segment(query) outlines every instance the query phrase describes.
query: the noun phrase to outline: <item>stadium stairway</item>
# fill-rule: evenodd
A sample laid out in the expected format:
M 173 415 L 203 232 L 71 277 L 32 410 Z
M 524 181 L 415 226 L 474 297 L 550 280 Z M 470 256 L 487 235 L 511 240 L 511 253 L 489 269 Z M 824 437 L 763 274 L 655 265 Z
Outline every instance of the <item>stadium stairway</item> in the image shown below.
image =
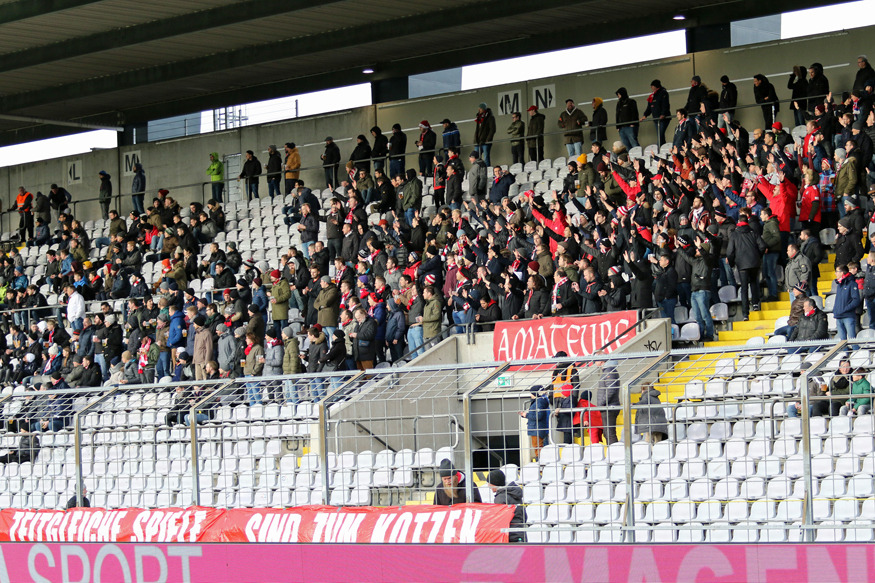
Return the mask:
M 774 332 L 776 321 L 780 318 L 789 315 L 791 304 L 790 294 L 785 291 L 779 293 L 779 299 L 775 302 L 763 302 L 760 312 L 750 312 L 750 319 L 746 321 L 737 320 L 729 323 L 729 329 L 717 331 L 718 340 L 703 343 L 705 347 L 722 347 L 743 345 L 754 337 L 763 337 L 767 339 Z M 832 280 L 830 267 L 835 262 L 835 254 L 829 253 L 827 262 L 820 264 L 821 277 L 818 281 L 818 291 L 822 298 L 831 292 Z

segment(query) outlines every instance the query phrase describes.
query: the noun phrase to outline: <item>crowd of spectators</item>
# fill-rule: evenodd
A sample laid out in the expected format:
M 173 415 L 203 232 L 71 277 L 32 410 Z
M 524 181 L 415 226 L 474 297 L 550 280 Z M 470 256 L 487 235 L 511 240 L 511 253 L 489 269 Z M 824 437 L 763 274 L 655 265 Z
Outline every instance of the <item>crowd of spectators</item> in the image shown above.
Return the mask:
M 423 352 L 423 345 L 456 327 L 490 331 L 496 322 L 658 307 L 672 321 L 678 304 L 690 308 L 705 341 L 715 336 L 710 310 L 722 285 L 740 285 L 742 319 L 785 290 L 795 294 L 787 338 L 805 340 L 826 337 L 825 319 L 815 300 L 825 252 L 819 232 L 835 227 L 835 316 L 840 338 L 855 336 L 863 306 L 875 303 L 875 252 L 859 263 L 871 244 L 872 203 L 875 71 L 861 56 L 856 84 L 840 100 L 834 99 L 821 67 L 798 68 L 790 81 L 794 122 L 805 122 L 795 141 L 780 122 L 774 87 L 758 74 L 753 85 L 768 125 L 750 132 L 733 117 L 738 90 L 724 75 L 719 95 L 694 76 L 685 106 L 675 110 L 670 150 L 653 154 L 652 162 L 630 156 L 642 121 L 652 116 L 661 135 L 669 126 L 668 94 L 656 79 L 642 115 L 625 87 L 617 89 L 616 119 L 620 141 L 607 144 L 608 115 L 601 98 L 593 99 L 591 116 L 584 115 L 570 99 L 556 120 L 569 153 L 560 191 L 510 193 L 517 177 L 491 160 L 491 145 L 498 130 L 492 110 L 483 102 L 477 107 L 474 149 L 464 149 L 458 125 L 444 118 L 441 148 L 428 120 L 420 123 L 418 168 L 406 168 L 407 137 L 397 123 L 386 136 L 378 126 L 359 136 L 344 172 L 339 148 L 329 136 L 323 158 L 326 185 L 333 189 L 327 204 L 300 179 L 300 156 L 294 143 L 284 144 L 285 157 L 272 145 L 265 165 L 249 150 L 240 176 L 249 199 L 257 197 L 259 176 L 267 173 L 269 196 L 288 195 L 281 220 L 300 234 L 300 244 L 292 245 L 273 266 L 240 253 L 236 241 L 216 242 L 216 236 L 225 230 L 224 171 L 218 152 L 209 157 L 213 196 L 205 207 L 195 201 L 184 208 L 164 189 L 147 205 L 135 196 L 133 211 L 125 217 L 103 205 L 110 236 L 92 240 L 69 206 L 71 194 L 53 185 L 49 196 L 18 190 L 21 244 L 51 247 L 41 260 L 46 270 L 31 282 L 19 250 L 13 247 L 0 258 L 0 303 L 3 307 L 2 382 L 38 386 L 58 379 L 69 387 L 148 383 L 167 377 L 174 380 L 254 377 L 370 368 Z M 514 163 L 542 159 L 546 117 L 532 106 L 525 121 L 517 112 L 508 128 Z M 254 404 L 265 399 L 297 401 L 324 395 L 327 383 L 317 382 L 264 395 L 255 382 L 240 398 Z M 131 188 L 135 194 L 145 192 L 146 172 L 139 166 Z M 110 175 L 101 171 L 101 203 L 113 195 Z M 144 263 L 162 263 L 160 275 L 149 282 L 143 276 Z M 196 291 L 189 282 L 212 279 L 210 291 Z M 98 313 L 86 313 L 86 301 L 103 301 Z M 49 307 L 45 287 L 64 304 Z M 99 248 L 100 261 L 88 259 Z

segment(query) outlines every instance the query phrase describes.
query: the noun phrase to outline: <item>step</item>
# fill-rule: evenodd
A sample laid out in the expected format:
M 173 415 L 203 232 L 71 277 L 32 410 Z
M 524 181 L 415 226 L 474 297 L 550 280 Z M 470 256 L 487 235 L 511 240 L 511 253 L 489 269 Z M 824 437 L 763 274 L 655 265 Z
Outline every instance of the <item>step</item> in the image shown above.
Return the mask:
M 752 318 L 748 321 L 736 321 L 732 322 L 732 331 L 739 331 L 743 330 L 754 331 L 759 331 L 768 330 L 770 333 L 774 327 L 774 320 L 769 319 L 765 320 L 757 320 Z
M 704 342 L 704 347 L 708 348 L 715 347 L 743 346 L 745 341 L 731 340 L 717 340 L 717 341 Z M 751 336 L 756 336 L 755 334 Z M 765 336 L 766 335 L 760 335 Z
M 728 340 L 734 340 L 743 344 L 745 342 L 750 338 L 756 336 L 764 336 L 764 334 L 756 331 L 748 330 L 738 330 L 735 329 L 731 330 L 718 332 L 718 337 L 721 341 Z M 773 329 L 772 330 L 768 330 L 770 333 Z
M 757 312 L 750 312 L 749 317 L 752 321 L 774 321 L 781 317 L 789 316 L 790 309 L 789 305 L 784 308 L 771 308 L 772 303 L 764 304 L 764 309 Z

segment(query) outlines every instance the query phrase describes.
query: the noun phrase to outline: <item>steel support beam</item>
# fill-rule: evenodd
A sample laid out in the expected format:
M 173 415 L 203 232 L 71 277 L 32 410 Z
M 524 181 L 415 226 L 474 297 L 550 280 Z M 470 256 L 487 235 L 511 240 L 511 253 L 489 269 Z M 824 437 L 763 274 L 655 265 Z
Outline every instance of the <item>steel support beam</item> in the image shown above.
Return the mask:
M 43 15 L 96 3 L 101 0 L 20 0 L 0 5 L 0 25 L 37 17 Z
M 126 27 L 118 28 L 6 54 L 0 64 L 0 73 L 93 54 L 98 52 L 126 47 L 224 26 L 238 24 L 314 7 L 311 0 L 247 0 L 242 2 Z M 324 0 L 319 6 L 339 2 L 343 0 Z

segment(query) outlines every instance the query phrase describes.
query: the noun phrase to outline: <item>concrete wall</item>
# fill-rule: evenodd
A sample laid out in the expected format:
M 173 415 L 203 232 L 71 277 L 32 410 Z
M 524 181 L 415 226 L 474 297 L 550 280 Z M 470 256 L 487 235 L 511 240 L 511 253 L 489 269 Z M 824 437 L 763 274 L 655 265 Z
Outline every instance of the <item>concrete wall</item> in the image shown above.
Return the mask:
M 752 76 L 759 72 L 771 77 L 780 98 L 790 98 L 785 79 L 794 64 L 823 63 L 834 92 L 850 89 L 856 70 L 856 56 L 868 45 L 875 26 L 818 36 L 711 51 L 646 63 L 425 98 L 376 105 L 307 118 L 173 140 L 102 151 L 0 169 L 0 199 L 8 209 L 19 185 L 46 192 L 51 183 L 65 184 L 68 160 L 81 160 L 82 183 L 68 187 L 74 198 L 94 198 L 97 194 L 99 169 L 112 173 L 116 192 L 128 193 L 131 178 L 122 176 L 125 152 L 138 151 L 147 173 L 149 190 L 166 187 L 183 203 L 205 197 L 200 182 L 206 179 L 209 152 L 217 151 L 223 156 L 253 149 L 264 162 L 266 147 L 272 143 L 280 146 L 286 141 L 295 141 L 300 147 L 304 167 L 315 166 L 301 175 L 311 185 L 322 185 L 322 171 L 318 168 L 324 137 L 331 134 L 337 141 L 345 160 L 354 146 L 356 134 L 367 134 L 376 121 L 388 134 L 393 123 L 399 123 L 408 130 L 409 151 L 408 166 L 416 166 L 415 142 L 418 122 L 426 118 L 440 131 L 439 121 L 447 116 L 459 124 L 464 144 L 473 138 L 473 118 L 478 104 L 484 100 L 497 115 L 497 139 L 505 138 L 511 116 L 499 114 L 498 102 L 499 92 L 520 91 L 519 110 L 524 111 L 533 101 L 532 93 L 535 87 L 554 86 L 554 107 L 541 111 L 547 116 L 546 131 L 559 131 L 556 122 L 567 97 L 575 98 L 584 112 L 591 113 L 590 101 L 595 95 L 604 98 L 610 122 L 614 120 L 616 88 L 626 86 L 643 113 L 651 79 L 659 78 L 670 91 L 672 108 L 684 106 L 690 77 L 700 73 L 708 86 L 719 90 L 719 75 L 728 74 L 739 86 L 741 105 L 753 103 Z M 739 110 L 739 118 L 748 130 L 763 125 L 759 108 Z M 559 134 L 546 137 L 546 156 L 555 157 L 566 155 Z M 494 162 L 509 162 L 509 143 L 501 142 L 494 145 Z M 645 145 L 655 142 L 653 126 L 649 122 L 641 125 L 640 142 Z M 77 207 L 76 214 L 94 219 L 98 210 L 96 202 Z M 778 119 L 792 126 L 792 116 L 784 105 Z M 129 198 L 120 205 L 123 213 L 131 209 Z M 608 129 L 609 142 L 618 138 L 615 130 Z M 2 227 L 8 231 L 11 218 L 6 214 Z M 174 188 L 179 185 L 194 185 L 187 188 Z

